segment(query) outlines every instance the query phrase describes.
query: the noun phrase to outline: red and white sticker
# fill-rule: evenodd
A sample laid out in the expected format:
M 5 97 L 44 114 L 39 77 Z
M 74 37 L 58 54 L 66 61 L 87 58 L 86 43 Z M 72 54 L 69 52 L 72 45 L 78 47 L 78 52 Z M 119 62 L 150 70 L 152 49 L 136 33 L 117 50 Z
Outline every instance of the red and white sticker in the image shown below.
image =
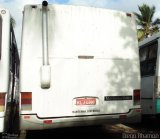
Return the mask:
M 76 98 L 76 102 L 75 105 L 96 105 L 96 98 Z

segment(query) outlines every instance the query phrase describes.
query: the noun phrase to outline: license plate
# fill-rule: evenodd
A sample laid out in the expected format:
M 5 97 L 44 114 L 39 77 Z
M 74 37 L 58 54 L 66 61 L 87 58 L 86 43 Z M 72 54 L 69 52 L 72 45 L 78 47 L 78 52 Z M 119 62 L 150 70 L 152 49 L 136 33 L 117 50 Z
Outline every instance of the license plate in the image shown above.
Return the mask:
M 96 98 L 76 98 L 76 105 L 96 105 Z

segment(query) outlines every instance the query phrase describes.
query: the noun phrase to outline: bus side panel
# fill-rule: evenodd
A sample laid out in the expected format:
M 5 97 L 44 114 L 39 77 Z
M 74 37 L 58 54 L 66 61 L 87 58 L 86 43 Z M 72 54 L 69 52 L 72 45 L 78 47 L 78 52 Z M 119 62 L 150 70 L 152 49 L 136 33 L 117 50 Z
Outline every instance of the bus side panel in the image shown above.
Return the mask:
M 155 88 L 154 90 L 155 84 L 155 76 L 150 76 L 146 77 L 142 77 L 141 86 L 141 102 L 142 110 L 142 114 L 153 114 L 155 113 L 155 109 L 156 109 L 154 104 L 155 102 Z
M 156 101 L 156 113 L 160 114 L 160 98 L 157 98 Z
M 141 99 L 142 115 L 143 114 L 155 114 L 155 103 L 154 105 L 155 102 L 151 99 Z
M 10 14 L 8 10 L 1 8 L 0 11 L 2 18 L 2 36 L 0 37 L 2 37 L 1 41 L 2 39 L 1 46 L 1 51 L 0 68 L 0 93 L 6 93 L 5 104 L 5 106 L 4 111 L 0 112 L 0 132 L 4 132 L 5 126 L 5 122 L 4 124 L 6 114 L 7 98 L 8 93 L 9 89 L 9 50 L 10 40 L 9 42 L 10 38 Z M 1 10 L 6 11 L 2 14 Z
M 160 37 L 158 40 L 158 44 L 157 59 L 157 63 L 156 63 L 157 65 L 156 68 L 157 66 L 156 70 L 157 68 L 156 72 L 157 76 L 156 87 L 156 113 L 160 114 Z
M 142 93 L 141 91 L 141 96 L 142 100 L 144 98 L 150 99 L 153 99 L 154 95 L 153 91 L 154 93 L 154 90 L 155 76 L 149 76 L 147 77 L 142 77 L 141 87 Z M 148 86 L 150 87 L 145 87 Z

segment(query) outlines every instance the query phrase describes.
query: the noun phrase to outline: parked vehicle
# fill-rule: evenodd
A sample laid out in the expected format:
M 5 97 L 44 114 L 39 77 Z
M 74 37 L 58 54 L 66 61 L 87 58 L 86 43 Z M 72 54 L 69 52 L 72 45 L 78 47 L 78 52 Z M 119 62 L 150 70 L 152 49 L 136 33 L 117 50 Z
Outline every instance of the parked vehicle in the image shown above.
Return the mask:
M 135 19 L 133 14 L 117 11 L 91 7 L 76 6 L 68 5 L 49 5 L 45 0 L 42 5 L 27 5 L 24 7 L 21 56 L 20 73 L 20 130 L 26 130 L 43 129 L 70 126 L 108 123 L 112 122 L 136 122 L 140 121 L 141 114 L 140 99 L 140 71 L 138 45 L 136 33 L 136 28 Z
M 141 92 L 142 90 L 141 96 L 142 114 L 145 115 L 155 115 L 160 114 L 160 84 L 160 67 L 159 61 L 160 49 L 160 33 L 158 33 L 148 38 L 139 43 L 140 63 L 141 67 Z
M 1 8 L 0 9 L 0 87 L 0 133 L 5 132 L 11 131 L 12 129 L 16 114 L 17 114 L 18 110 L 18 90 L 19 72 L 19 56 L 16 41 L 14 34 L 14 32 L 11 21 L 11 17 L 9 12 L 7 9 Z

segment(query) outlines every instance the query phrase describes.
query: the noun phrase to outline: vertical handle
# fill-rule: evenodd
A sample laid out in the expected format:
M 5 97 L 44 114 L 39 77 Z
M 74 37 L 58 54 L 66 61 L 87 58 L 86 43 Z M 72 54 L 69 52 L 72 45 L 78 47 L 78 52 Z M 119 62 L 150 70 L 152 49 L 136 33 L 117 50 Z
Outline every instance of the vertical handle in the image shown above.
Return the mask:
M 43 65 L 49 65 L 49 61 L 48 58 L 49 60 L 48 55 L 48 13 L 47 15 L 48 10 L 47 5 L 48 7 L 48 2 L 47 1 L 43 1 L 42 4 L 42 39 L 43 53 Z
M 48 3 L 47 1 L 43 1 L 42 4 L 42 45 L 43 49 L 42 47 L 43 57 L 43 65 L 41 67 L 41 88 L 46 89 L 50 88 L 51 76 L 51 68 L 49 64 L 48 46 L 48 9 L 47 5 L 48 7 Z

